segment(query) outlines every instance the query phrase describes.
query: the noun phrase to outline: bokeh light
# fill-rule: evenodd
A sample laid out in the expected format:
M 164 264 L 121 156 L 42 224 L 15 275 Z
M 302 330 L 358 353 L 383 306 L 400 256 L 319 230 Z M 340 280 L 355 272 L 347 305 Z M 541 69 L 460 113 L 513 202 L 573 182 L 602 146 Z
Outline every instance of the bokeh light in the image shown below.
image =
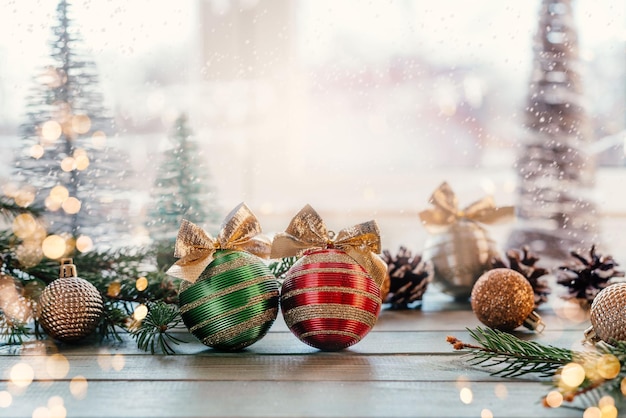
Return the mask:
M 133 313 L 133 317 L 136 321 L 140 321 L 144 319 L 147 315 L 148 313 L 148 309 L 146 305 L 142 304 L 139 304 L 135 309 Z
M 575 363 L 567 363 L 561 371 L 561 383 L 569 388 L 575 388 L 579 386 L 584 381 L 585 377 L 585 371 L 581 364 Z
M 51 143 L 57 140 L 61 135 L 62 131 L 62 127 L 56 120 L 51 120 L 44 123 L 41 127 L 41 136 L 45 142 Z
M 77 114 L 72 117 L 72 128 L 76 133 L 81 134 L 85 134 L 90 130 L 91 126 L 91 122 L 90 118 L 86 115 L 82 114 Z
M 465 404 L 471 404 L 473 400 L 473 394 L 470 388 L 466 387 L 465 387 L 460 390 L 460 400 Z
M 27 213 L 23 213 L 16 216 L 12 223 L 12 229 L 15 236 L 21 239 L 26 239 L 32 236 L 36 233 L 39 224 L 36 220 L 31 214 Z
M 552 408 L 557 408 L 561 406 L 563 402 L 563 395 L 558 391 L 551 391 L 546 395 L 545 400 L 546 405 Z
M 37 240 L 30 239 L 25 241 L 16 248 L 15 253 L 18 260 L 19 260 L 23 267 L 28 268 L 36 266 L 42 260 L 43 256 L 43 252 L 41 246 L 42 240 Z M 45 231 L 44 234 L 45 237 Z
M 89 167 L 90 161 L 87 155 L 78 155 L 74 157 L 75 161 L 76 170 L 81 171 L 85 170 Z
M 22 207 L 27 207 L 34 202 L 36 192 L 33 186 L 25 186 L 16 191 L 13 197 L 16 204 Z
M 87 379 L 83 376 L 78 375 L 71 379 L 69 386 L 71 394 L 77 399 L 83 399 L 87 396 L 88 384 Z
M 13 384 L 18 387 L 25 387 L 31 384 L 33 380 L 34 376 L 34 370 L 29 364 L 25 363 L 19 363 L 14 365 L 11 369 L 10 374 L 10 379 Z
M 583 418 L 602 418 L 602 414 L 601 409 L 595 406 L 593 406 L 586 409 L 583 414 Z
M 601 414 L 601 418 L 617 418 L 618 416 L 618 411 L 615 405 L 605 405 L 601 407 L 600 408 Z
M 143 276 L 138 278 L 135 284 L 136 289 L 141 292 L 147 289 L 148 285 L 148 281 L 146 277 Z
M 12 405 L 13 398 L 12 400 L 12 395 L 7 391 L 0 391 L 0 408 L 7 408 Z
M 494 392 L 497 398 L 502 399 L 506 399 L 508 395 L 508 390 L 505 384 L 501 383 L 499 383 L 495 385 Z
M 76 242 L 76 246 L 77 250 L 83 253 L 90 251 L 93 247 L 93 242 L 91 238 L 86 235 L 82 235 L 77 238 Z
M 70 172 L 76 168 L 76 162 L 74 158 L 70 156 L 64 158 L 61 162 L 61 169 L 66 172 Z
M 50 188 L 49 197 L 60 202 L 62 202 L 68 198 L 69 196 L 69 192 L 66 187 L 65 187 L 61 185 L 57 185 L 51 189 Z
M 596 361 L 596 368 L 599 375 L 604 379 L 613 379 L 618 376 L 621 370 L 621 365 L 619 359 L 615 355 L 611 354 L 604 354 Z
M 41 158 L 44 154 L 44 150 L 43 146 L 39 144 L 32 145 L 29 151 L 29 155 L 33 158 L 37 159 Z
M 113 369 L 118 372 L 122 370 L 125 366 L 125 359 L 124 355 L 120 354 L 115 354 L 112 359 L 111 364 Z
M 481 418 L 493 418 L 493 414 L 491 410 L 487 409 L 482 409 L 481 414 Z
M 626 395 L 626 377 L 624 377 L 621 382 L 620 387 L 621 392 L 625 397 Z
M 63 201 L 62 206 L 63 210 L 68 214 L 75 214 L 79 212 L 81 208 L 81 204 L 80 200 L 75 197 L 70 197 Z
M 121 290 L 121 283 L 116 281 L 112 281 L 109 285 L 107 289 L 107 296 L 115 298 L 116 297 L 120 294 Z
M 43 406 L 40 406 L 35 409 L 32 414 L 32 418 L 52 418 L 51 414 L 48 408 Z
M 49 376 L 54 379 L 61 379 L 67 376 L 69 372 L 70 368 L 70 364 L 66 357 L 61 354 L 53 354 L 46 359 L 46 370 Z
M 45 207 L 50 211 L 57 211 L 61 208 L 62 202 L 48 196 L 45 200 L 44 203 Z
M 92 142 L 93 146 L 97 149 L 101 149 L 105 147 L 106 143 L 106 134 L 102 131 L 97 131 L 93 133 L 92 138 Z
M 50 235 L 44 239 L 41 246 L 44 255 L 51 259 L 57 259 L 63 256 L 66 252 L 66 241 L 61 236 L 57 235 Z

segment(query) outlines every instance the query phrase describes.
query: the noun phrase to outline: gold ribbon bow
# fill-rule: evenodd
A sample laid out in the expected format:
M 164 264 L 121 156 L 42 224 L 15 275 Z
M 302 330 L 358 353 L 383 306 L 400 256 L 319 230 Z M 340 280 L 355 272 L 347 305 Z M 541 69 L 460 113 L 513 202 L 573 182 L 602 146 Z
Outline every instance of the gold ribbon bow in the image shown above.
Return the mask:
M 319 249 L 336 248 L 344 251 L 366 270 L 376 283 L 381 286 L 386 277 L 387 265 L 377 254 L 381 252 L 380 232 L 375 221 L 366 222 L 341 230 L 335 237 L 333 233 L 328 231 L 322 219 L 310 205 L 306 205 L 292 220 L 285 232 L 276 234 L 273 240 L 271 258 L 278 258 L 296 256 L 300 257 L 306 249 Z
M 222 224 L 221 229 L 216 239 L 213 238 L 201 228 L 189 221 L 183 219 L 176 239 L 174 256 L 180 259 L 168 269 L 167 274 L 194 283 L 204 270 L 213 260 L 213 255 L 217 249 L 246 251 L 262 258 L 269 258 L 271 247 L 271 241 L 261 233 L 261 227 L 256 217 L 245 204 L 241 203 L 227 215 Z
M 439 231 L 442 227 L 446 227 L 455 223 L 460 219 L 464 219 L 489 224 L 514 216 L 514 207 L 510 206 L 502 207 L 496 207 L 492 197 L 488 196 L 473 203 L 461 210 L 458 209 L 458 199 L 448 184 L 444 182 L 433 193 L 430 198 L 429 203 L 433 204 L 436 208 L 420 211 L 419 216 L 426 229 L 432 232 Z

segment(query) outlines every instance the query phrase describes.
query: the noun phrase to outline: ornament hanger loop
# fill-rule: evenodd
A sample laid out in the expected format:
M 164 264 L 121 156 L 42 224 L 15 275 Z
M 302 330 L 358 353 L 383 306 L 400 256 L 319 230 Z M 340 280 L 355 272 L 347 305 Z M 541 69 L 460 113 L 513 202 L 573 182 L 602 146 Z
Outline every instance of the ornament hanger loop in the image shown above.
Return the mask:
M 334 231 L 330 230 L 327 234 L 328 238 L 326 244 L 327 248 L 334 248 L 334 240 L 336 235 Z

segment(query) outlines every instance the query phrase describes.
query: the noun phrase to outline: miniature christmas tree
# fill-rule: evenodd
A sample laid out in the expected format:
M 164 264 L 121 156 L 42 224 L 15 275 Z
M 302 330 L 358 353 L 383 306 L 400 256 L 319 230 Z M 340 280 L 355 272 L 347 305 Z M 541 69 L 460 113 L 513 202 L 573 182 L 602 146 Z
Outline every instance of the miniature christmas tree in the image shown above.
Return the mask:
M 163 157 L 158 169 L 154 186 L 151 192 L 151 202 L 148 212 L 148 220 L 146 224 L 150 235 L 154 241 L 163 245 L 163 251 L 173 255 L 173 245 L 182 219 L 201 225 L 206 225 L 207 230 L 215 229 L 219 221 L 219 211 L 217 207 L 215 194 L 212 189 L 209 172 L 206 166 L 205 159 L 197 143 L 192 136 L 192 132 L 188 125 L 188 118 L 183 114 L 178 117 L 170 138 L 172 146 L 163 152 Z
M 27 99 L 26 121 L 21 126 L 22 146 L 15 158 L 15 165 L 12 179 L 22 187 L 27 187 L 32 195 L 32 202 L 27 200 L 24 204 L 46 209 L 43 215 L 48 227 L 48 232 L 73 236 L 87 235 L 95 242 L 105 242 L 112 243 L 120 239 L 119 233 L 129 232 L 120 198 L 120 187 L 125 171 L 121 169 L 122 163 L 119 149 L 113 153 L 106 145 L 106 139 L 114 131 L 114 123 L 105 108 L 102 95 L 98 88 L 98 79 L 95 63 L 82 51 L 80 35 L 71 18 L 71 8 L 66 0 L 60 0 L 57 7 L 56 23 L 52 28 L 49 61 L 34 79 L 34 85 Z
M 510 236 L 508 247 L 529 246 L 532 251 L 556 259 L 567 256 L 570 251 L 588 247 L 597 237 L 597 215 L 590 195 L 594 185 L 595 164 L 592 157 L 584 150 L 592 139 L 590 125 L 583 103 L 582 83 L 579 73 L 578 45 L 570 0 L 542 0 L 534 50 L 534 62 L 525 116 L 525 127 L 528 133 L 522 146 L 517 161 L 519 185 L 518 190 L 518 216 L 520 225 Z

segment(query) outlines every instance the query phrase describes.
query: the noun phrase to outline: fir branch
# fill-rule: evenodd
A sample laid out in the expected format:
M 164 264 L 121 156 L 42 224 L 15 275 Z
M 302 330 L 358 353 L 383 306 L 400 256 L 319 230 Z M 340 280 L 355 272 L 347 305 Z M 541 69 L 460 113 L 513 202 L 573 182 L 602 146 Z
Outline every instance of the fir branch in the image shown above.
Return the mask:
M 268 267 L 269 269 L 276 278 L 281 281 L 284 280 L 285 276 L 287 272 L 293 265 L 297 260 L 297 256 L 288 257 L 282 258 L 278 261 L 271 262 Z
M 175 352 L 171 344 L 177 345 L 186 342 L 173 336 L 169 331 L 179 325 L 182 320 L 177 306 L 169 304 L 160 301 L 148 304 L 149 312 L 138 327 L 131 331 L 131 335 L 137 340 L 138 347 L 144 351 L 150 350 L 151 354 L 155 354 L 158 350 L 164 354 L 174 354 Z
M 494 376 L 511 377 L 517 377 L 529 374 L 535 374 L 542 378 L 552 377 L 559 368 L 573 360 L 574 351 L 541 344 L 536 342 L 522 340 L 510 334 L 494 329 L 478 327 L 474 330 L 467 329 L 479 345 L 466 344 L 454 337 L 448 336 L 447 341 L 453 345 L 456 350 L 466 350 L 470 360 L 470 364 L 484 367 L 505 366 L 489 373 Z
M 31 335 L 31 331 L 26 322 L 9 319 L 0 309 L 0 343 L 5 340 L 4 344 L 9 345 L 19 345 L 23 343 L 23 340 Z

